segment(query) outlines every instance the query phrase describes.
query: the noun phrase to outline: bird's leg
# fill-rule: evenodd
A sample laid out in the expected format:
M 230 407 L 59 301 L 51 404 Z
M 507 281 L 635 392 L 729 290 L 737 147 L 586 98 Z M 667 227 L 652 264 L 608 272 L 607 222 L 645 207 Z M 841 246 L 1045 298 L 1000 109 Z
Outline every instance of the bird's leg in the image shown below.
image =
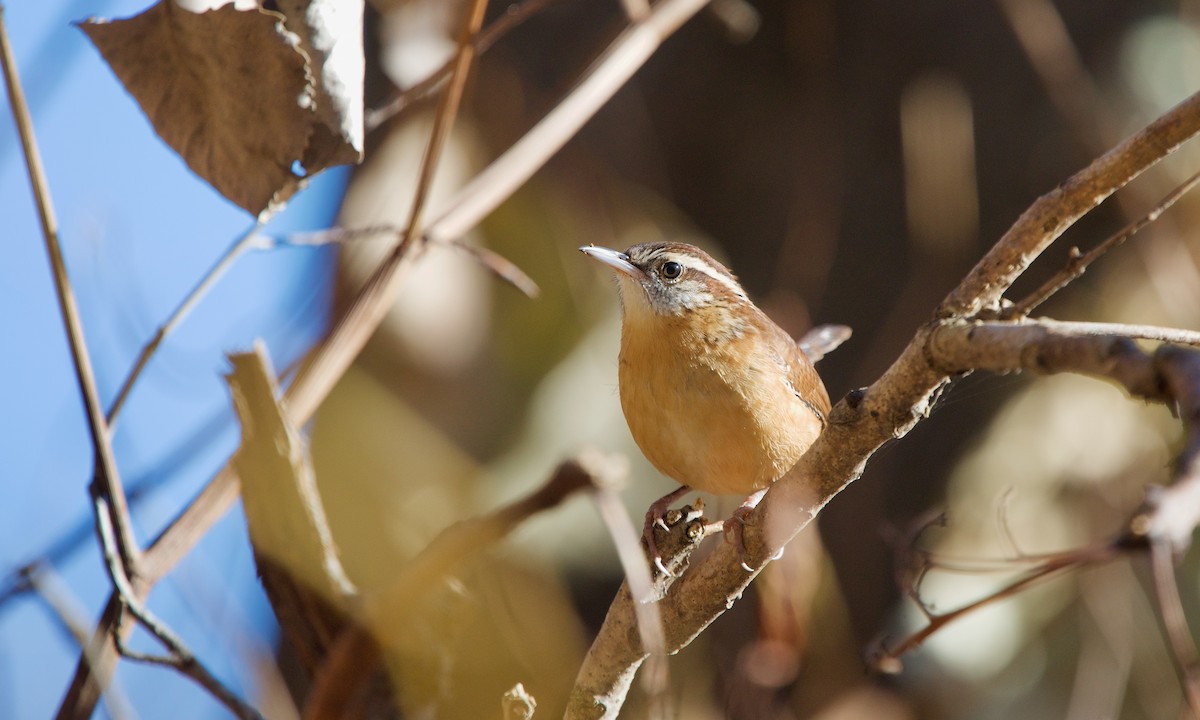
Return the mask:
M 754 570 L 745 563 L 746 550 L 744 540 L 744 528 L 747 517 L 759 503 L 767 491 L 766 487 L 748 496 L 742 503 L 723 524 L 722 528 L 724 533 L 732 533 L 742 566 L 748 573 Z M 776 560 L 782 557 L 783 550 L 782 549 L 771 559 Z
M 665 576 L 674 576 L 664 564 L 654 536 L 654 526 L 659 526 L 668 531 L 670 529 L 663 518 L 671 504 L 690 491 L 690 487 L 683 485 L 675 490 L 663 496 L 650 505 L 645 516 L 643 533 L 643 537 L 648 555 L 654 566 Z

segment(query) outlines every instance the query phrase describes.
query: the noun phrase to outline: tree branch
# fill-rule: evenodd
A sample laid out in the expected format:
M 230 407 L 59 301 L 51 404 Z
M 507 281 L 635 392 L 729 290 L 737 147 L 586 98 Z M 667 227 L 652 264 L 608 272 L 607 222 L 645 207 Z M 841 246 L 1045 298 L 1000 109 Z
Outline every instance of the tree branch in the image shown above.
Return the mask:
M 1017 221 L 947 297 L 938 309 L 939 317 L 972 317 L 984 312 L 997 312 L 1002 295 L 1039 255 L 1072 224 L 1111 195 L 1200 131 L 1200 92 L 1191 96 L 1146 127 L 1118 145 L 1052 191 L 1039 198 Z

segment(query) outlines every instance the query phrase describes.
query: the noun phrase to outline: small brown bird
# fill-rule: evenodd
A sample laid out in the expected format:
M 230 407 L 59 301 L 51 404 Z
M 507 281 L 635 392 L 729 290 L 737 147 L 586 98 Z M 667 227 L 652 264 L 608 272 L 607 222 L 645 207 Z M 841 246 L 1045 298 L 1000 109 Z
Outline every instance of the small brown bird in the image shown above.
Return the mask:
M 624 252 L 589 245 L 580 250 L 616 270 L 623 311 L 619 369 L 619 392 L 623 412 L 636 443 L 653 466 L 683 486 L 655 502 L 646 514 L 645 535 L 649 553 L 658 569 L 667 574 L 653 539 L 653 526 L 670 504 L 691 489 L 722 495 L 749 496 L 730 521 L 740 546 L 742 516 L 757 504 L 765 490 L 791 468 L 825 428 L 831 400 L 812 363 L 850 336 L 846 326 L 820 326 L 798 343 L 754 305 L 731 272 L 699 248 L 684 243 L 658 242 L 633 246 Z

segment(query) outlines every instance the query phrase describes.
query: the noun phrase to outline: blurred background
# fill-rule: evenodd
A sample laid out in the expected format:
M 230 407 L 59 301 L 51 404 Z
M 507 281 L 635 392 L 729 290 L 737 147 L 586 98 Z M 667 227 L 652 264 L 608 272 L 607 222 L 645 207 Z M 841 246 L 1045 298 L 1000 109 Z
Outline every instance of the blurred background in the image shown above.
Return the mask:
M 586 242 L 620 248 L 663 237 L 698 243 L 724 259 L 771 317 L 797 336 L 814 323 L 848 323 L 855 337 L 818 366 L 834 399 L 876 380 L 949 289 L 1035 198 L 1200 87 L 1200 4 L 1194 0 L 996 0 L 983 2 L 856 0 L 719 0 L 682 28 L 553 160 L 466 239 L 510 258 L 542 287 L 530 301 L 456 248 L 432 247 L 408 276 L 393 313 L 310 425 L 314 466 L 347 573 L 364 590 L 381 587 L 442 528 L 532 491 L 561 460 L 587 445 L 625 452 L 633 463 L 624 499 L 633 518 L 674 485 L 643 462 L 626 429 L 616 395 L 619 312 L 612 278 L 575 250 Z M 1183 700 L 1142 555 L 1056 579 L 947 627 L 888 678 L 866 675 L 862 653 L 881 634 L 900 639 L 923 621 L 897 584 L 896 542 L 938 509 L 947 523 L 920 535 L 922 546 L 958 560 L 1007 559 L 1098 543 L 1118 532 L 1151 483 L 1163 482 L 1178 432 L 1166 409 L 1129 402 L 1117 389 L 1088 379 L 973 376 L 958 380 L 928 421 L 880 454 L 725 616 L 671 662 L 671 698 L 683 718 L 1174 718 Z M 5 12 L 63 226 L 62 239 L 106 402 L 157 325 L 251 219 L 197 180 L 161 142 L 73 22 L 90 15 L 124 17 L 144 9 L 134 2 L 10 3 Z M 0 359 L 1 455 L 0 715 L 43 718 L 55 710 L 80 652 L 63 614 L 90 630 L 108 593 L 86 509 L 90 450 L 15 133 L 6 107 L 0 122 L 0 209 L 9 251 L 0 266 L 0 331 L 11 340 Z M 495 717 L 501 692 L 522 681 L 546 717 L 558 716 L 580 661 L 622 577 L 612 542 L 593 505 L 582 495 L 536 518 L 428 597 L 391 666 L 408 717 Z M 385 241 L 356 240 L 337 248 L 286 248 L 248 255 L 165 344 L 131 399 L 117 437 L 118 461 L 131 489 L 139 539 L 152 538 L 235 449 L 237 429 L 222 381 L 225 354 L 264 336 L 277 367 L 285 367 L 326 330 L 385 250 Z M 434 209 L 549 110 L 626 22 L 619 2 L 551 1 L 477 60 L 431 202 Z M 235 511 L 155 590 L 150 603 L 233 688 L 274 717 L 289 717 L 287 658 L 276 668 L 278 628 L 257 583 L 243 520 Z M 1051 317 L 1200 327 L 1200 277 L 1195 264 L 1200 203 L 1190 196 L 1043 309 Z M 405 222 L 434 103 L 414 102 L 370 132 L 363 166 L 325 174 L 293 201 L 271 232 Z M 441 65 L 453 50 L 462 4 L 416 0 L 368 3 L 368 107 L 380 107 Z M 1013 292 L 1017 298 L 1062 266 L 1071 245 L 1087 248 L 1142 214 L 1200 166 L 1189 145 L 1080 222 Z M 221 717 L 225 711 L 191 683 L 166 670 L 123 662 L 101 712 L 114 717 Z M 921 587 L 922 598 L 945 610 L 997 589 L 1011 575 L 933 572 Z M 1195 559 L 1186 557 L 1180 575 L 1185 608 L 1198 617 Z M 625 713 L 645 714 L 636 696 Z

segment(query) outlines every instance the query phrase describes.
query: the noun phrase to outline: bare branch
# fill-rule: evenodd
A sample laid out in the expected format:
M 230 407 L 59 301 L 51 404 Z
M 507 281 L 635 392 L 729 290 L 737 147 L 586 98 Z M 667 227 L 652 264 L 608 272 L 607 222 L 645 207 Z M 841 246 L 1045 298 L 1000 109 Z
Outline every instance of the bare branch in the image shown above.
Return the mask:
M 259 235 L 254 239 L 254 248 L 259 249 L 271 249 L 281 246 L 317 246 L 334 243 L 340 243 L 380 236 L 402 237 L 406 229 L 393 225 L 375 225 L 361 228 L 331 228 L 322 231 L 301 233 L 275 238 Z M 541 290 L 533 279 L 514 263 L 496 252 L 487 248 L 466 243 L 459 238 L 437 243 L 467 253 L 485 268 L 529 297 L 536 298 Z
M 1041 253 L 1077 220 L 1119 189 L 1200 131 L 1200 92 L 1191 96 L 1146 127 L 1121 143 L 1053 190 L 1039 198 L 977 264 L 958 287 L 947 296 L 937 312 L 940 317 L 975 316 L 983 312 L 997 312 L 1002 295 Z
M 128 503 L 115 461 L 109 430 L 101 404 L 73 290 L 69 280 L 58 237 L 58 228 L 47 181 L 36 142 L 32 121 L 19 78 L 3 17 L 3 11 L 0 7 L 0 63 L 3 67 L 11 112 L 18 130 L 42 229 L 43 237 L 50 263 L 60 311 L 68 339 L 78 385 L 85 409 L 88 427 L 95 455 L 94 485 L 110 499 L 113 523 L 117 532 L 117 549 L 128 573 L 135 574 L 140 552 L 129 523 Z
M 1122 244 L 1139 231 L 1156 220 L 1165 211 L 1200 182 L 1200 173 L 1196 173 L 1179 185 L 1161 200 L 1152 210 L 1107 238 L 1085 254 L 1079 253 L 1078 249 L 1074 248 L 1066 266 L 1059 271 L 1035 291 L 1005 310 L 1004 315 L 1009 318 L 1027 315 L 1032 310 L 1040 305 L 1071 282 L 1082 276 L 1090 265 L 1106 253 Z
M 452 58 L 423 80 L 399 93 L 384 106 L 373 110 L 368 110 L 365 115 L 365 126 L 368 131 L 372 131 L 385 122 L 426 97 L 439 87 L 451 73 L 454 65 L 454 58 Z M 519 4 L 510 5 L 504 14 L 471 40 L 476 53 L 481 56 L 506 34 L 540 11 L 559 0 L 525 0 Z
M 1133 395 L 1150 400 L 1162 401 L 1168 399 L 1151 357 L 1120 331 L 1129 327 L 1096 323 L 1063 323 L 1045 320 L 943 323 L 933 331 L 928 348 L 931 362 L 949 375 L 975 370 L 1003 373 L 1025 370 L 1040 373 L 1074 372 L 1114 380 Z
M 432 239 L 462 237 L 522 185 L 551 157 L 620 89 L 671 34 L 707 4 L 708 0 L 660 0 L 644 20 L 632 24 L 618 36 L 592 64 L 567 96 L 510 148 L 456 194 L 447 207 L 429 226 L 426 234 Z
M 919 647 L 931 636 L 952 622 L 995 602 L 1014 596 L 1034 585 L 1067 571 L 1110 560 L 1119 555 L 1122 550 L 1115 545 L 1106 544 L 1097 547 L 1063 553 L 1028 571 L 1011 583 L 977 600 L 945 613 L 929 614 L 924 601 L 917 601 L 920 608 L 926 612 L 927 623 L 922 629 L 892 646 L 879 641 L 870 654 L 869 661 L 874 669 L 887 673 L 896 673 L 902 669 L 900 657 Z
M 111 636 L 117 651 L 133 660 L 165 665 L 174 668 L 203 687 L 236 716 L 244 720 L 262 720 L 261 715 L 238 697 L 215 677 L 194 655 L 179 636 L 143 605 L 120 562 L 115 543 L 116 533 L 109 520 L 112 512 L 106 507 L 107 499 L 102 493 L 94 492 L 93 496 L 104 558 L 121 609 L 128 612 L 155 638 L 169 651 L 168 656 L 154 656 L 142 653 L 129 654 L 122 637 L 122 623 L 119 613 Z M 65 705 L 59 712 L 67 709 Z
M 424 213 L 439 159 L 456 118 L 468 71 L 475 55 L 471 39 L 478 33 L 487 0 L 472 0 L 461 35 L 453 71 L 440 103 L 422 163 L 407 226 L 399 241 L 372 274 L 352 302 L 345 315 L 339 319 L 329 337 L 310 354 L 287 393 L 288 410 L 303 423 L 316 409 L 372 335 L 397 297 L 402 269 L 410 263 L 421 244 Z

